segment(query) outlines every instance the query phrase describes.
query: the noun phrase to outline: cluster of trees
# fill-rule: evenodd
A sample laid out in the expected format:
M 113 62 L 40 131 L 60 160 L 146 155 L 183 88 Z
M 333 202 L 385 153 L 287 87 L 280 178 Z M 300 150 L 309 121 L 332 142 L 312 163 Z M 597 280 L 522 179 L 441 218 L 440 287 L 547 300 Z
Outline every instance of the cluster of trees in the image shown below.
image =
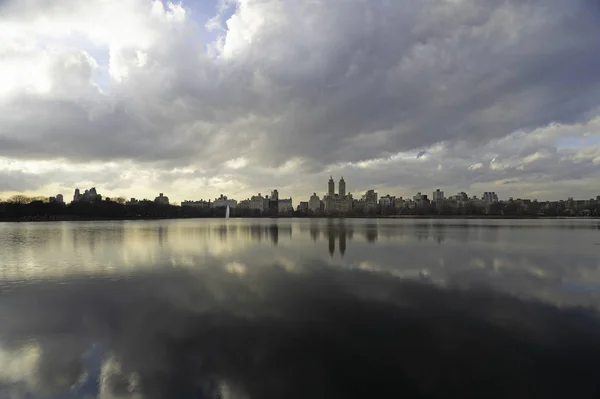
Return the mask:
M 91 202 L 81 201 L 68 204 L 53 202 L 49 202 L 47 198 L 29 197 L 18 195 L 0 203 L 0 220 L 62 220 L 85 219 L 114 219 L 142 218 L 177 217 L 178 207 L 161 205 L 148 201 L 144 202 L 137 206 L 126 206 L 123 198 Z
M 80 201 L 67 204 L 55 202 L 50 202 L 44 197 L 29 197 L 22 195 L 18 195 L 5 200 L 0 200 L 0 220 L 67 220 L 132 219 L 179 218 L 225 217 L 226 208 L 200 208 L 160 204 L 153 201 L 146 200 L 126 205 L 125 198 L 106 199 L 92 202 L 86 201 Z M 234 208 L 230 210 L 230 217 L 268 217 L 277 216 L 276 210 L 262 214 L 254 210 Z

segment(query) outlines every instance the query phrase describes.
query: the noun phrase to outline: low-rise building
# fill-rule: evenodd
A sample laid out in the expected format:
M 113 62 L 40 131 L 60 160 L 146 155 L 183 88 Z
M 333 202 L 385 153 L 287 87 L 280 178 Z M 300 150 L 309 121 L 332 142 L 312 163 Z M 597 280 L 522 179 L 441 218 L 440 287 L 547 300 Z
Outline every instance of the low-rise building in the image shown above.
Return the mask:
M 366 204 L 364 200 L 360 199 L 354 199 L 353 202 L 352 209 L 353 207 L 353 212 L 359 212 L 357 213 L 364 212 L 366 208 Z
M 182 207 L 201 208 L 210 208 L 211 206 L 211 202 L 202 199 L 198 201 L 184 200 L 181 204 Z
M 481 208 L 479 209 L 486 208 L 488 204 L 488 203 L 482 199 L 480 199 L 476 196 L 473 196 L 469 201 L 469 203 L 477 208 Z
M 308 212 L 309 210 L 309 202 L 307 201 L 301 201 L 298 206 L 297 209 L 298 212 Z

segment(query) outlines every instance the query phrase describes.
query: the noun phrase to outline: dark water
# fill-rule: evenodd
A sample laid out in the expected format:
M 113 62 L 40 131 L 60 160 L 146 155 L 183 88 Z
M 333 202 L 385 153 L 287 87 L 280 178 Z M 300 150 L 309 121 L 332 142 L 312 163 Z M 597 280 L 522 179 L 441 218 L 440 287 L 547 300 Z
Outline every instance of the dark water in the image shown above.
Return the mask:
M 600 220 L 518 220 L 504 221 L 416 220 L 212 220 L 189 221 L 0 224 L 0 398 L 469 398 L 600 398 L 600 267 Z

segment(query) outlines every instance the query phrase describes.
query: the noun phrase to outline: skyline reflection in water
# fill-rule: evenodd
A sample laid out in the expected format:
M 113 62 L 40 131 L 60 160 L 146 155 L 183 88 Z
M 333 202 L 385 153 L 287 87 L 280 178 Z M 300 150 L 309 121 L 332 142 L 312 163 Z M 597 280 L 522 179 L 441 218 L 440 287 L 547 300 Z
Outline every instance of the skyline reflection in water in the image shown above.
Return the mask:
M 283 264 L 289 269 L 299 262 L 319 261 L 330 266 L 390 273 L 399 277 L 418 277 L 426 274 L 432 281 L 446 285 L 484 285 L 521 295 L 532 296 L 551 301 L 586 305 L 600 303 L 600 223 L 593 220 L 433 220 L 253 219 L 210 219 L 127 222 L 104 222 L 20 223 L 0 224 L 0 277 L 6 281 L 89 275 L 124 275 L 165 268 L 183 268 L 200 269 L 209 262 L 252 268 L 266 264 Z
M 222 220 L 202 220 L 72 223 L 0 223 L 0 397 L 57 398 L 216 398 L 515 397 L 599 397 L 600 388 L 596 375 L 600 360 L 600 328 L 598 310 L 600 303 L 600 229 L 597 220 L 342 220 L 334 219 Z

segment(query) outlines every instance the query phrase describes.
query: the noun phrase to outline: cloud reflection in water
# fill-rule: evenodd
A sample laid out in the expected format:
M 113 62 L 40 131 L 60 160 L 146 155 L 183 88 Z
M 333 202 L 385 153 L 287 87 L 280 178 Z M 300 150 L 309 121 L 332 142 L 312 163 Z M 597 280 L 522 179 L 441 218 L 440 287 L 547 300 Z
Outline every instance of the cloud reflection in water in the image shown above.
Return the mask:
M 170 398 L 364 398 L 390 397 L 433 398 L 473 397 L 498 398 L 505 397 L 584 398 L 600 396 L 600 381 L 596 378 L 600 363 L 600 324 L 595 311 L 579 308 L 564 309 L 487 290 L 456 290 L 418 282 L 398 279 L 389 274 L 331 268 L 319 263 L 299 265 L 293 273 L 275 265 L 249 268 L 238 265 L 229 272 L 217 263 L 197 272 L 171 271 L 150 272 L 122 278 L 73 279 L 6 285 L 0 299 L 0 375 L 2 398 L 30 391 L 33 397 Z

